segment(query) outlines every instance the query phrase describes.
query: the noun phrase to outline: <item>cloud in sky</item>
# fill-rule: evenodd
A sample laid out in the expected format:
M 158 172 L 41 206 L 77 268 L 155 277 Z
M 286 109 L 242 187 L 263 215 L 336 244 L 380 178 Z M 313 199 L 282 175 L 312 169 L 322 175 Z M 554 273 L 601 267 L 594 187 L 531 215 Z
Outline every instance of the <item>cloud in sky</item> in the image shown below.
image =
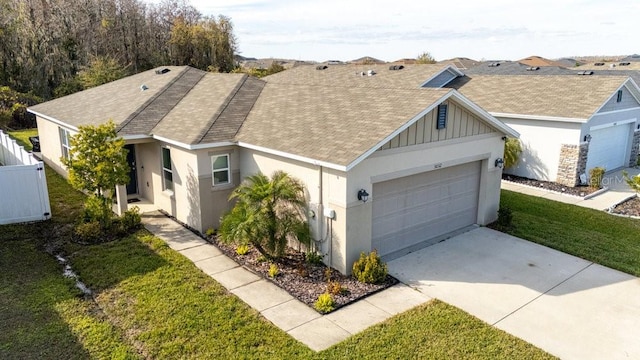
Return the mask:
M 510 0 L 476 1 L 461 0 L 445 2 L 417 1 L 394 2 L 374 0 L 326 0 L 322 1 L 284 0 L 191 0 L 191 4 L 207 15 L 222 14 L 231 18 L 234 25 L 241 55 L 255 57 L 275 57 L 311 60 L 341 59 L 348 60 L 367 55 L 386 60 L 413 57 L 427 50 L 438 59 L 463 56 L 479 59 L 517 59 L 532 55 L 538 55 L 550 58 L 577 55 L 610 55 L 638 53 L 637 16 L 640 12 L 640 1 L 615 2 L 584 0 L 541 0 L 531 3 L 515 2 Z

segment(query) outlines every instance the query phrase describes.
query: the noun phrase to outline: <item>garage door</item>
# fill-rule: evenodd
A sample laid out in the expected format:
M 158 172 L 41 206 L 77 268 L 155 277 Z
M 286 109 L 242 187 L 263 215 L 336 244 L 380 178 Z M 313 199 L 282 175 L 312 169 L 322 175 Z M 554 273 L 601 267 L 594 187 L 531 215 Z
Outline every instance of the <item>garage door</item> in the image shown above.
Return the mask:
M 390 254 L 420 243 L 436 242 L 440 236 L 476 223 L 477 217 L 479 187 L 481 166 L 479 161 L 378 183 L 373 184 L 372 237 L 372 246 L 382 256 Z
M 591 131 L 590 134 L 592 137 L 589 146 L 587 165 L 587 174 L 590 169 L 598 166 L 603 167 L 608 171 L 625 166 L 628 149 L 628 143 L 630 128 L 629 123 Z

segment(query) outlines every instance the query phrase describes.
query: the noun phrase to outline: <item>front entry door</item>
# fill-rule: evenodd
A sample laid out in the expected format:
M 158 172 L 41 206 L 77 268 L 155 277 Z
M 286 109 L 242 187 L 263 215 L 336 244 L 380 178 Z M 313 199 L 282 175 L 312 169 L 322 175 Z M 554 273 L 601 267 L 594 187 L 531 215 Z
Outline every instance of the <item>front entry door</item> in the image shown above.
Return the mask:
M 128 150 L 127 157 L 127 161 L 129 165 L 129 174 L 130 180 L 126 187 L 127 195 L 139 194 L 138 193 L 137 172 L 135 150 L 135 145 L 129 144 L 124 147 Z

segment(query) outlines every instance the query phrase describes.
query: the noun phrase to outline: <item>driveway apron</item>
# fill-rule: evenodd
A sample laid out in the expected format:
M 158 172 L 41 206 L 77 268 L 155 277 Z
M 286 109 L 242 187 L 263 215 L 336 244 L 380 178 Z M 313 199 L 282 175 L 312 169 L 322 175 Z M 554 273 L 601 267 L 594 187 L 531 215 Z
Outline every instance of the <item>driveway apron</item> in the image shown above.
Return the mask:
M 428 296 L 437 298 L 460 308 L 489 323 L 564 359 L 640 359 L 640 279 L 546 247 L 486 228 L 479 228 L 388 262 L 391 275 Z

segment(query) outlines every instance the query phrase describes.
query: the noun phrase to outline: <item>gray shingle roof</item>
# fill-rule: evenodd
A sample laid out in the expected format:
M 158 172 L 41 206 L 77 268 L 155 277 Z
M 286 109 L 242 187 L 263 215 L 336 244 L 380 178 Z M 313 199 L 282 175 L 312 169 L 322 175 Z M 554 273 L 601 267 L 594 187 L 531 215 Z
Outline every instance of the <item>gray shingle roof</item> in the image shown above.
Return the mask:
M 544 116 L 587 119 L 593 115 L 613 94 L 628 78 L 623 76 L 577 76 L 557 75 L 535 76 L 507 75 L 498 76 L 490 75 L 472 75 L 458 78 L 447 86 L 456 89 L 464 95 L 488 111 L 494 113 L 501 113 Z

